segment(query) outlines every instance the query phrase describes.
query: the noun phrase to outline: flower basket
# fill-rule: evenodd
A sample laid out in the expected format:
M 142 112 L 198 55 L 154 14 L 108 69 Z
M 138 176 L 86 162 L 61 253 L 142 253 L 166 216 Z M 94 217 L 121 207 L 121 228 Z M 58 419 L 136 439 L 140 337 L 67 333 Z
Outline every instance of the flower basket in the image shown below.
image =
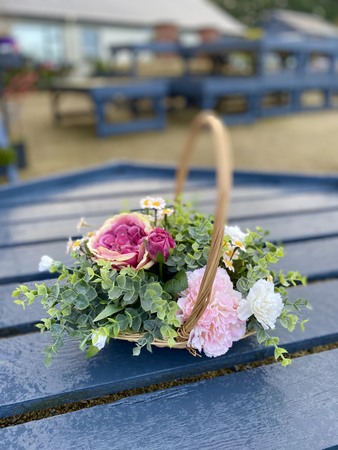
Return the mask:
M 152 346 L 187 349 L 194 355 L 204 352 L 208 356 L 218 356 L 226 353 L 233 343 L 255 333 L 258 341 L 275 348 L 275 356 L 284 366 L 290 363 L 286 350 L 278 346 L 279 339 L 270 335 L 277 321 L 292 332 L 298 322 L 302 328 L 305 322 L 299 322 L 297 314 L 301 306 L 308 306 L 306 299 L 297 299 L 293 304 L 288 300 L 287 286 L 306 282 L 297 272 L 291 272 L 286 276 L 281 271 L 277 274 L 269 267 L 284 255 L 282 249 L 264 240 L 265 234 L 262 230 L 242 232 L 238 227 L 226 226 L 227 216 L 232 179 L 232 163 L 230 139 L 223 125 L 216 116 L 208 112 L 202 112 L 193 121 L 177 172 L 174 204 L 168 208 L 162 198 L 148 197 L 140 201 L 140 210 L 118 214 L 110 218 L 98 229 L 91 231 L 75 242 L 69 241 L 68 249 L 74 260 L 74 266 L 69 268 L 47 256 L 42 257 L 39 269 L 59 272 L 60 276 L 54 285 L 36 284 L 33 290 L 21 284 L 12 295 L 20 298 L 15 301 L 24 307 L 38 298 L 50 316 L 37 325 L 43 331 L 50 331 L 54 342 L 46 350 L 46 364 L 50 363 L 52 356 L 62 346 L 65 336 L 78 340 L 81 350 L 86 350 L 88 356 L 94 356 L 111 339 L 125 340 L 137 343 L 132 353 L 138 356 L 143 346 L 151 351 Z M 211 131 L 216 159 L 217 188 L 215 217 L 206 217 L 182 202 L 182 194 L 188 171 L 189 160 L 200 131 L 207 127 Z M 81 225 L 88 226 L 83 220 Z

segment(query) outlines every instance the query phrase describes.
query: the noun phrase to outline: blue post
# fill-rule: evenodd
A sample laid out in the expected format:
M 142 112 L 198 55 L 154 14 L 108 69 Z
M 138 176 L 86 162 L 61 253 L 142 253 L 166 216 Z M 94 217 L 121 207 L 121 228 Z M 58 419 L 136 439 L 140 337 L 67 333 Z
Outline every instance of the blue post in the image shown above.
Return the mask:
M 17 183 L 18 181 L 18 173 L 17 168 L 15 164 L 11 164 L 5 167 L 6 173 L 7 178 L 10 183 Z M 9 141 L 7 133 L 4 122 L 0 116 L 0 148 L 8 148 L 9 144 Z
M 0 148 L 6 148 L 9 146 L 9 142 L 8 138 L 7 133 L 4 122 L 0 115 Z

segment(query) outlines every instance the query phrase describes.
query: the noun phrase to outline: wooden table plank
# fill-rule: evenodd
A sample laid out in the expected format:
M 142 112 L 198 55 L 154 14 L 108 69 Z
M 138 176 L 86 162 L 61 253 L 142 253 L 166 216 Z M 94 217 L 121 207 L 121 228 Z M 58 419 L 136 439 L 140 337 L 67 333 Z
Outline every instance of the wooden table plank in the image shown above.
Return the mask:
M 276 265 L 271 267 L 277 270 L 282 269 L 286 271 L 292 270 L 296 270 L 307 276 L 316 277 L 316 276 L 325 277 L 337 274 L 337 252 L 338 238 L 335 237 L 297 243 L 289 243 L 284 246 L 286 256 Z M 14 282 L 13 274 L 20 280 L 26 278 L 27 282 L 37 279 L 41 279 L 41 273 L 38 272 L 38 266 L 42 255 L 47 255 L 66 264 L 71 264 L 71 259 L 66 253 L 66 242 L 63 240 L 59 242 L 34 243 L 34 245 L 20 245 L 9 248 L 5 248 L 1 249 L 0 269 L 0 284 Z
M 137 358 L 132 356 L 132 344 L 114 340 L 93 359 L 87 360 L 75 342 L 67 341 L 64 347 L 56 357 L 52 367 L 47 370 L 43 365 L 43 357 L 42 352 L 49 339 L 48 335 L 37 333 L 32 333 L 0 340 L 0 418 L 36 409 L 41 409 L 60 404 L 103 395 L 137 387 L 142 387 L 152 384 L 186 377 L 209 371 L 262 359 L 272 354 L 272 349 L 258 344 L 254 336 L 235 343 L 233 347 L 226 355 L 216 358 L 194 358 L 185 350 L 154 349 L 152 354 L 145 351 Z M 305 314 L 310 318 L 304 333 L 299 328 L 291 334 L 281 327 L 272 335 L 279 335 L 282 344 L 291 352 L 338 341 L 337 317 L 338 313 L 338 304 L 336 296 L 338 281 L 293 289 L 292 297 L 297 298 L 301 295 L 309 299 L 313 303 L 314 311 Z
M 286 244 L 284 247 L 285 253 L 285 257 L 274 266 L 275 270 L 282 269 L 286 271 L 293 270 L 297 270 L 311 279 L 334 277 L 338 277 L 337 249 L 338 247 L 338 237 L 333 238 L 327 238 L 310 241 Z
M 166 390 L 124 399 L 109 405 L 103 405 L 0 430 L 0 439 L 7 449 L 46 448 L 46 443 L 64 449 L 78 448 L 81 439 L 82 448 L 115 449 L 180 449 L 262 449 L 289 450 L 310 449 L 317 450 L 333 446 L 338 442 L 338 377 L 332 367 L 338 366 L 338 349 L 294 360 L 293 365 L 284 370 L 278 366 L 272 365 Z
M 18 282 L 13 284 L 0 285 L 0 337 L 4 336 L 13 335 L 35 331 L 37 331 L 35 324 L 40 321 L 41 318 L 45 316 L 45 311 L 40 303 L 37 302 L 24 310 L 18 305 L 14 303 L 14 299 L 12 295 L 13 290 L 18 286 Z M 43 280 L 47 284 L 53 283 L 53 280 Z M 34 283 L 26 283 L 33 289 Z
M 277 217 L 265 218 L 265 217 L 236 220 L 230 217 L 228 224 L 235 224 L 239 226 L 244 230 L 247 228 L 255 230 L 257 226 L 269 231 L 268 240 L 278 241 L 301 240 L 315 238 L 338 235 L 337 222 L 338 224 L 338 211 L 320 212 L 315 211 L 310 213 L 301 213 L 297 212 L 288 214 L 287 223 L 282 213 Z M 70 218 L 59 216 L 55 218 L 47 219 L 43 218 L 33 223 L 20 222 L 12 224 L 7 224 L 1 225 L 0 232 L 0 248 L 29 243 L 41 243 L 47 241 L 53 241 L 57 240 L 66 242 L 70 236 L 78 236 L 83 232 L 89 231 L 86 228 L 80 231 L 76 229 L 79 221 L 80 215 L 75 218 Z M 85 218 L 93 227 L 98 228 L 109 217 L 118 211 L 107 210 L 102 214 L 98 213 L 94 214 L 91 209 L 90 214 Z M 198 208 L 203 213 L 211 212 L 212 208 L 209 203 L 209 207 Z
M 164 196 L 166 198 L 172 198 L 173 187 L 164 188 L 153 191 L 149 189 L 145 191 L 140 190 L 144 183 L 138 182 L 139 192 L 115 197 L 107 195 L 95 196 L 88 196 L 84 198 L 62 198 L 57 200 L 47 199 L 37 202 L 25 203 L 21 205 L 4 203 L 0 207 L 0 221 L 3 225 L 17 223 L 29 223 L 49 219 L 76 219 L 82 216 L 90 217 L 104 212 L 106 215 L 116 213 L 122 209 L 139 207 L 139 201 L 143 196 L 155 194 Z M 250 195 L 247 199 L 233 197 L 230 207 L 230 217 L 233 221 L 248 218 L 264 218 L 264 216 L 281 216 L 286 213 L 288 214 L 306 212 L 329 211 L 338 211 L 338 200 L 337 191 L 328 190 L 322 190 L 306 192 L 281 192 L 276 196 L 266 187 L 266 196 L 256 198 Z M 215 200 L 215 188 L 208 185 L 201 188 L 190 184 L 184 197 L 185 201 L 194 201 L 198 209 L 212 213 Z

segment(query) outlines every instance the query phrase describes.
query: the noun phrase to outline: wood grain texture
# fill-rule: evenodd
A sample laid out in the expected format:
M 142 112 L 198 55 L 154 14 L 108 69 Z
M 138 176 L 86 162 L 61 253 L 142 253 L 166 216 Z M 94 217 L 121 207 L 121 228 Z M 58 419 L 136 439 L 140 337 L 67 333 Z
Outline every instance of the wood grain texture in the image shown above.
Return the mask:
M 291 243 L 284 246 L 286 255 L 275 267 L 279 269 L 290 270 L 296 270 L 307 276 L 319 276 L 324 277 L 337 272 L 337 252 L 338 238 L 327 238 L 307 242 Z M 27 277 L 27 281 L 35 280 L 39 274 L 37 270 L 42 255 L 47 255 L 66 264 L 71 264 L 71 258 L 66 253 L 66 242 L 63 240 L 59 242 L 33 243 L 35 245 L 20 245 L 9 248 L 5 248 L 1 249 L 0 269 L 0 285 L 3 279 L 11 279 L 14 273 L 16 276 Z M 326 256 L 321 258 L 319 264 L 318 257 L 319 253 Z
M 36 223 L 41 220 L 51 219 L 58 220 L 64 219 L 68 220 L 72 219 L 77 220 L 82 216 L 89 217 L 100 214 L 110 215 L 126 208 L 138 208 L 140 199 L 147 195 L 160 195 L 171 200 L 173 192 L 173 186 L 160 188 L 155 191 L 150 188 L 144 190 L 144 180 L 133 186 L 137 193 L 126 192 L 119 196 L 105 195 L 88 195 L 84 197 L 67 197 L 55 199 L 51 198 L 41 199 L 35 202 L 26 202 L 22 204 L 0 204 L 0 223 L 4 225 Z M 233 189 L 230 212 L 230 217 L 233 221 L 245 218 L 260 218 L 266 216 L 281 216 L 286 213 L 312 212 L 338 209 L 338 199 L 335 191 L 322 189 L 301 191 L 282 189 L 277 193 L 267 185 L 263 193 L 257 194 L 251 188 L 245 188 L 246 197 L 237 196 L 238 187 Z M 190 184 L 187 188 L 184 198 L 185 201 L 193 201 L 199 209 L 215 203 L 215 187 L 208 184 L 202 187 Z
M 272 354 L 272 349 L 258 344 L 254 336 L 235 343 L 226 355 L 216 358 L 194 358 L 184 350 L 154 349 L 152 354 L 144 350 L 140 357 L 132 357 L 132 344 L 120 341 L 113 341 L 107 346 L 93 359 L 87 360 L 75 342 L 67 341 L 64 347 L 56 357 L 52 367 L 47 370 L 43 365 L 42 350 L 49 340 L 47 335 L 36 333 L 20 336 L 0 339 L 0 418 L 36 409 L 41 409 L 68 402 L 97 397 L 122 390 L 146 386 L 157 383 L 186 377 L 209 371 L 262 359 Z M 315 310 L 306 314 L 310 319 L 304 333 L 299 328 L 291 334 L 284 329 L 279 328 L 273 335 L 279 335 L 282 344 L 291 352 L 338 341 L 338 329 L 337 325 L 338 307 L 337 297 L 338 281 L 305 286 L 291 291 L 294 298 L 302 296 L 312 301 Z
M 14 303 L 14 299 L 11 294 L 18 284 L 0 285 L 0 337 L 16 334 L 25 333 L 31 331 L 39 331 L 34 325 L 43 317 L 45 317 L 45 311 L 42 306 L 42 305 L 37 302 L 23 310 L 21 306 Z M 52 283 L 51 279 L 43 281 L 47 284 Z M 30 287 L 34 287 L 34 283 L 26 283 Z
M 300 240 L 322 237 L 329 235 L 338 235 L 338 211 L 319 212 L 315 210 L 311 212 L 302 213 L 298 211 L 287 213 L 287 223 L 285 213 L 281 212 L 281 214 L 275 217 L 258 217 L 260 210 L 256 210 L 257 217 L 253 218 L 236 220 L 230 217 L 229 224 L 236 224 L 244 230 L 248 228 L 254 231 L 257 226 L 269 231 L 268 239 L 275 241 Z M 78 236 L 83 232 L 88 231 L 88 228 L 77 230 L 80 214 L 75 217 L 70 218 L 61 214 L 51 218 L 42 218 L 34 222 L 20 221 L 16 223 L 8 224 L 2 224 L 0 230 L 0 248 L 10 247 L 14 245 L 31 244 L 37 244 L 46 241 L 53 241 L 57 240 L 65 243 L 70 236 Z M 107 210 L 101 214 L 89 209 L 85 219 L 95 228 L 98 228 L 109 217 L 121 210 Z M 209 200 L 208 204 L 198 208 L 200 212 L 207 214 L 212 212 L 213 208 L 212 202 Z M 247 208 L 247 214 L 250 215 L 250 208 Z M 138 204 L 135 202 L 134 206 Z
M 338 349 L 295 360 L 291 366 L 282 371 L 276 364 L 197 383 L 125 399 L 109 405 L 104 405 L 1 430 L 0 437 L 6 449 L 25 450 L 38 448 L 87 449 L 144 449 L 172 449 L 189 450 L 194 448 L 215 450 L 252 449 L 296 450 L 303 449 L 320 450 L 338 443 L 338 378 L 332 368 L 338 365 Z
M 309 277 L 314 279 L 318 278 L 338 277 L 338 267 L 337 254 L 338 238 L 328 238 L 311 241 L 287 244 L 284 246 L 285 254 L 284 258 L 273 267 L 276 270 L 282 269 L 286 271 L 292 270 L 296 270 Z

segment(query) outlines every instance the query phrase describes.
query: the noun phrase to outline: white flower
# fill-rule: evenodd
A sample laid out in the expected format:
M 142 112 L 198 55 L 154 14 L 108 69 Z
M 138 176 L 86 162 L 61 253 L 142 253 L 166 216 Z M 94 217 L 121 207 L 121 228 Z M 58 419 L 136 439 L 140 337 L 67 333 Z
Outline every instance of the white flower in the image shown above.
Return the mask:
M 153 202 L 153 197 L 151 197 L 147 196 L 147 197 L 142 199 L 141 201 L 140 199 L 140 205 L 141 209 L 146 209 L 151 208 L 152 200 Z
M 246 251 L 244 243 L 245 239 L 248 235 L 248 233 L 246 233 L 242 232 L 240 228 L 237 226 L 225 226 L 224 231 L 224 235 L 229 236 L 232 243 L 235 247 L 239 247 L 242 251 Z
M 92 341 L 93 345 L 99 349 L 100 350 L 104 347 L 107 339 L 107 336 L 96 333 L 93 332 L 92 337 Z
M 238 317 L 242 320 L 246 320 L 253 314 L 257 320 L 265 330 L 275 328 L 276 319 L 281 315 L 284 306 L 282 298 L 280 294 L 274 292 L 274 284 L 268 280 L 261 279 L 256 282 L 250 290 L 246 299 L 242 299 L 238 308 Z
M 162 219 L 166 216 L 168 217 L 174 213 L 174 209 L 172 208 L 165 208 L 161 210 L 158 213 L 158 219 Z
M 39 264 L 39 268 L 38 268 L 40 272 L 49 271 L 54 261 L 53 259 L 46 255 L 43 255 L 41 259 Z
M 143 209 L 152 209 L 161 210 L 165 208 L 166 204 L 164 199 L 160 197 L 146 197 L 140 201 L 140 207 Z
M 224 258 L 223 260 L 225 265 L 227 269 L 233 272 L 235 271 L 233 264 L 231 260 L 228 260 Z

